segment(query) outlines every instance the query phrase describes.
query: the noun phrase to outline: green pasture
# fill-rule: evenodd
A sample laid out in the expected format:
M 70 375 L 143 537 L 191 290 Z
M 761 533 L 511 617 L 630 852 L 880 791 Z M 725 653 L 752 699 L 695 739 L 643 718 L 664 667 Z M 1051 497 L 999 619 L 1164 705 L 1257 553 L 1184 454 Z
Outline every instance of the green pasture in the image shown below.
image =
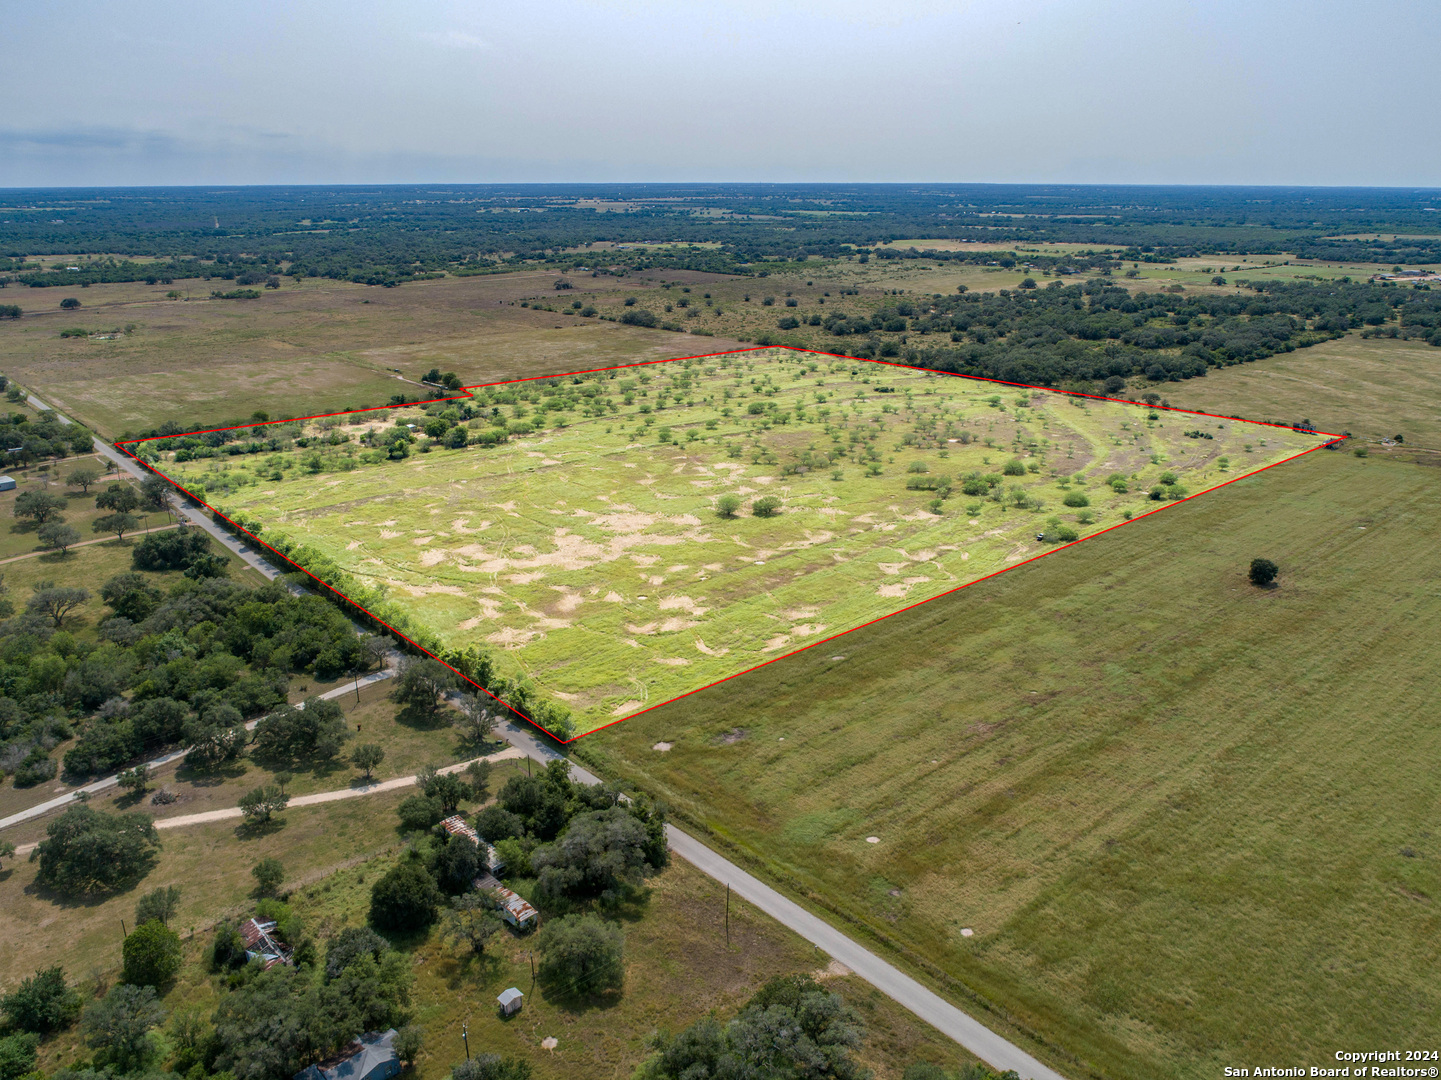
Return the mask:
M 423 437 L 401 461 L 360 443 L 368 434 L 388 446 L 398 423 L 420 436 L 428 417 L 420 408 L 355 416 L 345 425 L 306 428 L 307 447 L 181 461 L 166 442 L 152 443 L 162 469 L 230 514 L 261 521 L 267 533 L 301 541 L 406 607 L 416 624 L 450 646 L 478 645 L 499 653 L 505 675 L 526 675 L 569 706 L 583 732 L 1039 555 L 1066 537 L 1084 536 L 1169 504 L 1147 498 L 1168 472 L 1191 494 L 1317 445 L 1313 436 L 1114 403 L 1094 402 L 878 364 L 768 351 L 705 362 L 683 362 L 520 389 L 525 397 L 477 399 L 499 414 L 470 420 L 471 428 L 495 431 L 494 421 L 543 425 L 500 446 L 450 450 Z M 756 500 L 775 499 L 775 516 L 754 513 Z M 719 512 L 726 495 L 741 502 L 734 518 Z
M 856 930 L 869 933 L 958 1000 L 984 1002 L 991 1015 L 1051 1047 L 1065 1076 L 1210 1079 L 1228 1065 L 1324 1065 L 1337 1047 L 1410 1045 L 1434 1032 L 1440 1001 L 1441 858 L 1433 764 L 1441 752 L 1435 643 L 1441 640 L 1441 585 L 1432 542 L 1441 496 L 1434 469 L 1322 450 L 1044 560 L 647 714 L 576 744 L 581 758 L 656 795 L 713 842 Z M 1282 567 L 1277 588 L 1256 589 L 1245 574 L 1258 555 Z

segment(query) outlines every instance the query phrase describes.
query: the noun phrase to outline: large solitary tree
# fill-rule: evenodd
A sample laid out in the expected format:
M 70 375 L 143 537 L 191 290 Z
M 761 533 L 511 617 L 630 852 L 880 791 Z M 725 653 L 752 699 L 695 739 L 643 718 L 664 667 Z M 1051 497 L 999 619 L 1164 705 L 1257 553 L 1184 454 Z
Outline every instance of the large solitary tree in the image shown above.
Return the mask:
M 428 658 L 422 659 L 407 658 L 402 664 L 401 671 L 391 695 L 392 700 L 402 705 L 404 711 L 426 719 L 433 718 L 439 711 L 443 694 L 454 686 L 453 674 L 437 661 Z
M 17 496 L 13 505 L 14 516 L 29 518 L 41 525 L 58 517 L 67 506 L 65 499 L 44 491 L 27 491 Z
M 96 508 L 119 512 L 132 512 L 141 506 L 141 499 L 135 488 L 131 484 L 120 482 L 114 482 L 96 496 Z
M 1249 580 L 1258 587 L 1265 587 L 1271 585 L 1279 574 L 1279 568 L 1273 561 L 1263 558 L 1256 558 L 1251 562 L 1249 570 Z
M 161 845 L 153 821 L 148 815 L 136 812 L 118 815 L 102 813 L 85 804 L 73 805 L 47 826 L 47 835 L 32 852 L 31 859 L 39 862 L 38 881 L 62 894 L 75 895 L 112 891 L 125 885 L 146 873 Z

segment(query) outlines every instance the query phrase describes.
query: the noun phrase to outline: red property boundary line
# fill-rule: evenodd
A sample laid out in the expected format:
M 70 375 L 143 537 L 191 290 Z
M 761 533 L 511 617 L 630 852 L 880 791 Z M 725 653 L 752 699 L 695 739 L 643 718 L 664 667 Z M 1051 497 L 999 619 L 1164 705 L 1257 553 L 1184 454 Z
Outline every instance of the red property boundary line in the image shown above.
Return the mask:
M 756 346 L 745 348 L 470 385 L 461 388 L 461 393 L 424 400 L 215 428 L 175 434 L 123 440 L 114 444 L 121 452 L 168 483 L 211 514 L 291 566 L 419 652 L 435 660 L 555 742 L 564 745 L 691 696 L 953 594 L 1201 496 L 1323 448 L 1333 447 L 1347 437 L 1335 433 L 1298 429 L 1288 425 L 1160 405 L 1155 407 L 1136 401 L 926 368 L 885 360 L 875 360 L 788 346 Z M 412 407 L 471 398 L 475 390 L 693 360 L 701 360 L 777 349 L 799 354 L 895 367 L 910 371 L 1152 409 L 1287 430 L 1324 437 L 1317 445 L 1157 508 L 1077 540 L 1056 546 L 1022 561 L 731 674 L 568 739 L 563 740 L 430 651 L 221 512 L 128 449 L 129 445 L 214 433 L 251 429 L 271 425 Z

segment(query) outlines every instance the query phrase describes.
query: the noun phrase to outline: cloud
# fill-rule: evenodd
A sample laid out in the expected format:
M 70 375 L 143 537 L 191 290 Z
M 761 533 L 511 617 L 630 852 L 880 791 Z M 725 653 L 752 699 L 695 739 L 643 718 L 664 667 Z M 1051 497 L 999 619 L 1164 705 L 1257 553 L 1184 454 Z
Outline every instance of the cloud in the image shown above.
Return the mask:
M 459 30 L 452 29 L 441 32 L 420 32 L 416 35 L 419 40 L 443 48 L 460 51 L 485 51 L 491 48 L 490 43 L 473 34 Z

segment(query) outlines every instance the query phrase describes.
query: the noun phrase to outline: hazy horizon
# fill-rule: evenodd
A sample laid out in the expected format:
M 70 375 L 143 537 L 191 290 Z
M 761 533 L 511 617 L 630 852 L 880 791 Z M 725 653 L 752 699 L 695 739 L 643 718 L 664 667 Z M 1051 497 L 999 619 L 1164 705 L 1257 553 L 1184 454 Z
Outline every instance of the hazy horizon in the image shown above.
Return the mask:
M 650 0 L 567 0 L 533 10 L 440 0 L 395 5 L 318 0 L 299 9 L 270 0 L 223 10 L 151 0 L 116 6 L 85 0 L 12 9 L 0 55 L 14 90 L 0 126 L 0 187 L 46 187 L 596 183 L 939 183 L 1430 188 L 1441 184 L 1441 126 L 1421 84 L 1441 35 L 1441 9 L 1419 5 L 1276 2 L 1270 5 L 1047 2 L 1020 11 L 1007 3 L 901 0 L 881 10 L 857 0 L 722 0 L 702 11 L 678 11 Z

